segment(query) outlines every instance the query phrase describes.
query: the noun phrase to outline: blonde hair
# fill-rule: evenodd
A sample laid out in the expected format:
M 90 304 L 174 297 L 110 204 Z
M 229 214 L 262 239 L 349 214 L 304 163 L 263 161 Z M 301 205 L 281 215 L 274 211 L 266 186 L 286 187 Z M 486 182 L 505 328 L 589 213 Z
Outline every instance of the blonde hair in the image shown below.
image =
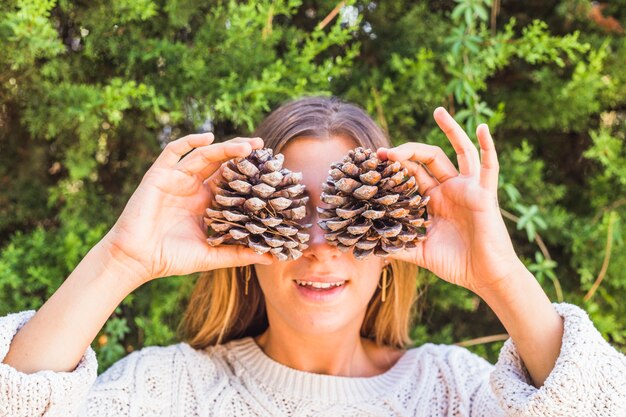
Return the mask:
M 267 329 L 268 323 L 263 294 L 256 278 L 254 267 L 250 266 L 248 271 L 241 267 L 220 269 L 202 273 L 196 283 L 178 330 L 181 338 L 195 348 L 200 349 L 243 337 L 259 335 Z M 335 98 L 309 97 L 286 103 L 274 111 L 259 125 L 254 135 L 264 139 L 265 146 L 279 152 L 290 140 L 303 136 L 325 138 L 341 135 L 351 138 L 361 146 L 374 149 L 392 146 L 387 136 L 361 108 Z M 416 313 L 417 289 L 417 266 L 404 262 L 392 260 L 389 286 L 386 290 L 386 301 L 382 301 L 382 289 L 378 288 L 369 302 L 360 332 L 362 337 L 374 340 L 377 344 L 402 348 L 410 344 L 409 330 Z M 246 273 L 250 273 L 249 290 L 245 295 Z

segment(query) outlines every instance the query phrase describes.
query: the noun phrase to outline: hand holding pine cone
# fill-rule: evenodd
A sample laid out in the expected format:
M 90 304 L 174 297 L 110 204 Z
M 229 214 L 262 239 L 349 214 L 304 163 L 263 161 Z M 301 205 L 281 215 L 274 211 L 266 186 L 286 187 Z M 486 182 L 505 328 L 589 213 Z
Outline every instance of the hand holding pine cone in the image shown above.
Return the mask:
M 252 150 L 262 148 L 263 142 L 258 138 L 237 138 L 219 143 L 213 143 L 213 134 L 196 134 L 184 137 L 169 143 L 146 173 L 116 222 L 100 243 L 116 260 L 115 264 L 123 266 L 129 272 L 121 275 L 138 286 L 155 278 L 176 275 L 185 275 L 197 272 L 256 263 L 264 264 L 272 260 L 266 255 L 260 255 L 249 249 L 230 247 L 211 247 L 206 244 L 206 231 L 202 222 L 202 217 L 213 195 L 208 179 L 214 175 L 222 163 L 235 157 L 248 155 Z
M 414 249 L 394 255 L 394 259 L 412 263 L 430 271 L 442 279 L 470 290 L 481 296 L 486 292 L 491 294 L 509 288 L 513 277 L 524 276 L 525 267 L 516 254 L 498 205 L 497 196 L 499 163 L 493 140 L 486 125 L 479 125 L 476 134 L 480 147 L 480 152 L 462 127 L 442 107 L 435 109 L 434 118 L 456 152 L 458 169 L 441 148 L 423 143 L 409 142 L 390 149 L 381 148 L 376 151 L 381 159 L 400 162 L 414 175 L 418 178 L 421 192 L 431 198 L 428 208 L 432 223 L 428 233 L 428 239 Z

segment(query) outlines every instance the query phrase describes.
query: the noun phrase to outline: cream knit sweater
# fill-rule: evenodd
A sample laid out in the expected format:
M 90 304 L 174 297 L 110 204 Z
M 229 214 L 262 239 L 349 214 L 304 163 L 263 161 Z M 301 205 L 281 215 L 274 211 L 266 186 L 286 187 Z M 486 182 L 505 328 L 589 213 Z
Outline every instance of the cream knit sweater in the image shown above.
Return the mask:
M 148 347 L 130 354 L 96 378 L 97 362 L 93 351 L 90 347 L 73 372 L 42 371 L 31 375 L 23 374 L 4 364 L 0 364 L 0 416 L 22 417 L 49 416 L 135 416 L 203 416 L 302 416 L 568 416 L 626 416 L 626 357 L 610 346 L 596 330 L 585 312 L 570 304 L 555 305 L 566 325 L 560 356 L 553 371 L 540 389 L 533 387 L 512 341 L 506 341 L 496 366 L 460 347 L 428 344 L 407 351 L 391 369 L 378 376 L 363 378 L 338 377 L 314 374 L 291 369 L 270 359 L 250 337 L 200 351 L 184 343 L 163 347 Z M 0 317 L 0 359 L 5 357 L 13 336 L 33 315 L 33 310 Z

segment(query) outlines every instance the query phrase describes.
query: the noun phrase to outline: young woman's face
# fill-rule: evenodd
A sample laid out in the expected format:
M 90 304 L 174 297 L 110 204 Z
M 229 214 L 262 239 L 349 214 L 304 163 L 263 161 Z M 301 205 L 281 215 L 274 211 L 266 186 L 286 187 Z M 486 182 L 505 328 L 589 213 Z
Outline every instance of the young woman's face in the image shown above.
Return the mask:
M 326 243 L 323 230 L 317 225 L 318 217 L 316 206 L 327 207 L 320 199 L 323 184 L 326 180 L 331 163 L 342 160 L 349 150 L 358 146 L 353 140 L 345 137 L 333 137 L 329 139 L 303 137 L 292 140 L 281 151 L 285 157 L 285 167 L 295 172 L 301 172 L 309 194 L 306 223 L 311 223 L 309 247 L 298 260 L 285 262 L 276 261 L 271 265 L 255 265 L 256 273 L 265 298 L 270 327 L 285 326 L 301 333 L 322 334 L 359 330 L 368 304 L 376 289 L 383 265 L 382 258 L 372 256 L 360 261 L 355 259 L 351 253 L 344 253 Z

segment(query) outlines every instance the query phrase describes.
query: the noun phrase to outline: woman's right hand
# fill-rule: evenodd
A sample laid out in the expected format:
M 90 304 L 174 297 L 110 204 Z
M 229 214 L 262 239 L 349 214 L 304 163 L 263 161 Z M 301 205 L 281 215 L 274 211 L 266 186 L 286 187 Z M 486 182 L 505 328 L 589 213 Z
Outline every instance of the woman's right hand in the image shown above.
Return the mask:
M 255 263 L 270 264 L 272 260 L 270 254 L 260 255 L 246 247 L 239 245 L 211 247 L 207 242 L 203 216 L 213 197 L 207 178 L 213 175 L 213 180 L 219 174 L 218 170 L 223 162 L 235 157 L 246 157 L 254 149 L 263 148 L 263 141 L 259 138 L 236 138 L 222 143 L 212 144 L 214 138 L 211 133 L 190 135 L 169 143 L 146 173 L 115 224 L 100 243 L 109 251 L 115 260 L 130 268 L 140 277 L 139 285 L 156 278 L 174 275 L 184 275 L 196 272 Z M 194 150 L 181 159 L 188 151 Z

